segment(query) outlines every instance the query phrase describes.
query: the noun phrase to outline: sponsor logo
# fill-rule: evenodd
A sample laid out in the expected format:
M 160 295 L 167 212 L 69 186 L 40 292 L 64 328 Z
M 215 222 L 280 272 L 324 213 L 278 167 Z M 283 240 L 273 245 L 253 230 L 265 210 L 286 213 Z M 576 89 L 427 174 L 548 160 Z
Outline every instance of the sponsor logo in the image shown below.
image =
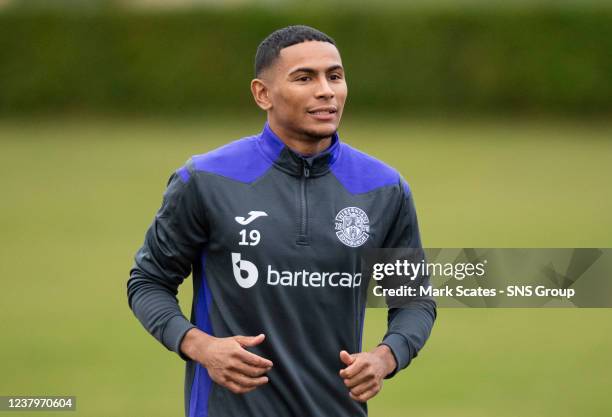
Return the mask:
M 259 273 L 257 268 L 252 262 L 245 260 L 241 260 L 241 253 L 231 253 L 233 271 L 234 277 L 237 283 L 243 288 L 249 288 L 253 286 L 257 282 Z M 246 277 L 243 277 L 243 273 L 246 273 Z
M 367 214 L 361 209 L 357 207 L 347 207 L 338 212 L 335 218 L 335 229 L 337 237 L 341 242 L 350 247 L 357 247 L 363 245 L 367 240 L 369 236 L 369 220 Z
M 268 216 L 266 212 L 262 211 L 251 211 L 248 213 L 249 217 L 247 218 L 240 216 L 235 217 L 235 220 L 240 224 L 244 226 L 248 225 L 249 224 L 258 218 L 264 216 Z
M 337 272 L 299 271 L 275 270 L 271 265 L 267 265 L 267 271 L 266 284 L 272 286 L 299 287 L 336 287 L 355 288 L 361 285 L 362 273 Z M 255 264 L 249 261 L 242 259 L 241 253 L 231 253 L 233 271 L 234 277 L 237 283 L 243 288 L 251 288 L 257 283 L 259 275 L 259 271 Z
M 267 272 L 267 284 L 271 285 L 313 287 L 347 287 L 352 288 L 360 286 L 362 274 L 360 273 L 353 274 L 346 272 L 312 272 L 304 270 L 300 271 L 280 271 L 274 270 L 269 264 Z

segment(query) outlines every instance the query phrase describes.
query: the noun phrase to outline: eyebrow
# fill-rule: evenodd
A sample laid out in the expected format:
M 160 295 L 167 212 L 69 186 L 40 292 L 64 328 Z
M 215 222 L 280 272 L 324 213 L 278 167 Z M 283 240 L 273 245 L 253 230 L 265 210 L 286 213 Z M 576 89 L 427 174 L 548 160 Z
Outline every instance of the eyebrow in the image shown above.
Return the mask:
M 301 67 L 294 70 L 289 73 L 289 76 L 293 75 L 293 74 L 301 72 L 309 74 L 315 74 L 317 71 L 315 69 L 307 67 Z M 343 68 L 341 65 L 337 64 L 330 67 L 325 70 L 325 72 L 329 72 L 335 70 L 339 70 L 337 69 L 343 70 Z

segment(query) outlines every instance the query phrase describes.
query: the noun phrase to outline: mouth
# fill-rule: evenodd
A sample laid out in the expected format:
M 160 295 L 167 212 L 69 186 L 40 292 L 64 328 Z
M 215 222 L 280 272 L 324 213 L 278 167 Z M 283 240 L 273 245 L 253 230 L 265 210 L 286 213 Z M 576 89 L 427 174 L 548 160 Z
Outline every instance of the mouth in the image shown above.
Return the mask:
M 324 121 L 331 120 L 335 118 L 337 113 L 337 108 L 334 106 L 328 106 L 324 107 L 319 107 L 310 110 L 306 112 L 315 118 L 315 119 Z

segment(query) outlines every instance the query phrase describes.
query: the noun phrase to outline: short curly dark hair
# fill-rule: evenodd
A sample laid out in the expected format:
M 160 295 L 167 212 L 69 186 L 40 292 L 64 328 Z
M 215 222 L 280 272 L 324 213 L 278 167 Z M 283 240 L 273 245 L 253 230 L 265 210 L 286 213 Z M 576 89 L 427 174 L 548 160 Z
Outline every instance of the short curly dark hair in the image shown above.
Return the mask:
M 327 42 L 336 45 L 335 41 L 331 37 L 320 31 L 311 27 L 303 25 L 292 25 L 276 30 L 265 38 L 258 47 L 255 58 L 255 77 L 259 77 L 263 70 L 271 66 L 279 56 L 282 49 L 287 47 L 307 41 L 318 41 Z

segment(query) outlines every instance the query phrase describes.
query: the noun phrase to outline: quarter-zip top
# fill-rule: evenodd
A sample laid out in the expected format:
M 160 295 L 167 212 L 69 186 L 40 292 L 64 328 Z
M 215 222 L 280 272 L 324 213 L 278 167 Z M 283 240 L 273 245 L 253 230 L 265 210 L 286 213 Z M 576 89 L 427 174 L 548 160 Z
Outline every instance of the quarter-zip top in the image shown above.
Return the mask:
M 165 346 L 186 360 L 185 409 L 186 417 L 287 417 L 302 416 L 367 417 L 367 405 L 353 400 L 338 373 L 342 366 L 339 356 L 341 349 L 351 353 L 361 351 L 362 328 L 369 281 L 361 273 L 361 254 L 364 248 L 421 247 L 411 191 L 398 172 L 379 161 L 341 142 L 337 134 L 333 134 L 330 146 L 322 153 L 307 157 L 291 151 L 266 124 L 261 133 L 232 142 L 216 150 L 192 157 L 171 176 L 161 207 L 147 232 L 144 243 L 136 255 L 128 285 L 129 305 L 145 328 Z M 266 334 L 265 341 L 248 350 L 271 361 L 274 365 L 267 374 L 270 381 L 245 395 L 236 394 L 212 381 L 205 367 L 184 357 L 180 350 L 181 338 L 194 326 L 215 337 Z M 381 342 L 390 347 L 397 362 L 397 371 L 407 366 L 424 344 L 435 319 L 435 303 L 424 296 L 410 308 L 389 312 L 389 330 Z M 179 286 L 192 271 L 194 295 L 190 319 L 184 316 L 175 297 Z

